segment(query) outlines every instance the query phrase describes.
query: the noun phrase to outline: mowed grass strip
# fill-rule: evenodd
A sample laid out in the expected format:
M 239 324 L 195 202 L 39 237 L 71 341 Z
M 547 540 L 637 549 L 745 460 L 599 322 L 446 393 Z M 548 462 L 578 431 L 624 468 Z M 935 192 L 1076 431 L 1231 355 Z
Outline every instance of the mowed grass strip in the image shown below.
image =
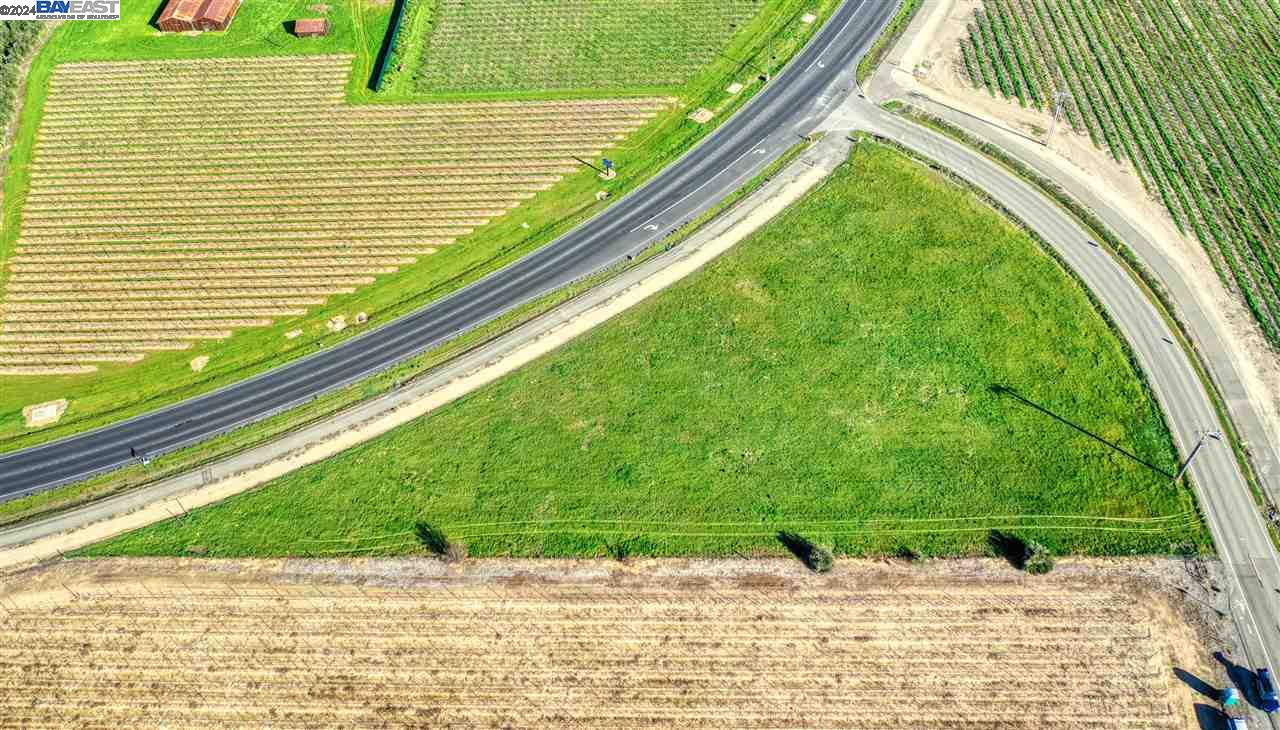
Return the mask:
M 179 554 L 193 544 L 220 556 L 418 552 L 417 523 L 436 525 L 477 555 L 724 554 L 781 550 L 773 531 L 793 528 L 847 553 L 891 552 L 905 546 L 929 555 L 985 552 L 988 529 L 1012 527 L 1058 551 L 1098 554 L 1164 551 L 1176 543 L 1208 544 L 1188 488 L 1169 484 L 1177 461 L 1166 428 L 1120 343 L 1078 284 L 1030 239 L 964 190 L 885 147 L 863 145 L 823 187 L 704 271 L 531 366 L 406 427 L 250 493 L 87 549 L 85 555 Z M 993 392 L 993 385 L 1008 388 L 1132 454 L 1132 458 L 1008 396 Z

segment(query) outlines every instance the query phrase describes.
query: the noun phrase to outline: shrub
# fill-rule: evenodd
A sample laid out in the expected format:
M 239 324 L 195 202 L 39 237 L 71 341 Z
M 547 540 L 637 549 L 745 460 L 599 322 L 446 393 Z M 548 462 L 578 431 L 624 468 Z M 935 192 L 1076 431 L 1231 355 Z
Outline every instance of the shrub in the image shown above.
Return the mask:
M 834 564 L 834 557 L 831 551 L 795 533 L 784 531 L 780 531 L 777 536 L 779 541 L 808 568 L 816 573 L 825 573 L 830 571 Z
M 1054 558 L 1046 547 L 1035 541 L 1025 541 L 1013 535 L 994 530 L 989 533 L 988 542 L 996 555 L 1003 557 L 1014 567 L 1030 574 L 1040 575 L 1050 572 L 1054 566 Z
M 1039 575 L 1048 573 L 1053 569 L 1055 562 L 1053 556 L 1046 547 L 1036 541 L 1027 542 L 1027 554 L 1024 561 L 1024 569 L 1028 574 Z

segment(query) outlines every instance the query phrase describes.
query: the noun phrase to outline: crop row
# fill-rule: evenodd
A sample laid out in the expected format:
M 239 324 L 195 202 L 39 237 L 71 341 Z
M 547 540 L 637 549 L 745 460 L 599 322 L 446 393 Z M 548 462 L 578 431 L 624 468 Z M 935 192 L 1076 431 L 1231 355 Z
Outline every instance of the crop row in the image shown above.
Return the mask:
M 195 339 L 225 339 L 233 330 L 298 316 L 335 294 L 350 293 L 463 237 L 582 166 L 575 158 L 593 158 L 670 102 L 660 99 L 525 102 L 353 108 L 286 96 L 295 92 L 341 94 L 347 67 L 328 61 L 315 66 L 293 62 L 278 76 L 261 73 L 264 63 L 236 65 L 234 74 L 209 64 L 183 71 L 130 64 L 122 75 L 91 73 L 79 66 L 57 68 L 49 109 L 42 122 L 15 256 L 11 259 L 0 319 L 0 371 L 28 373 L 43 363 L 53 372 L 81 372 L 93 362 L 133 362 L 145 352 L 181 347 Z M 208 99 L 195 98 L 201 82 L 218 88 Z M 165 89 L 176 79 L 187 85 L 172 94 Z
M 762 7 L 761 0 L 682 0 L 661 3 L 531 2 L 500 0 L 495 2 L 439 3 L 415 80 L 418 89 L 440 91 L 508 90 L 628 86 L 678 86 L 715 59 L 739 29 L 746 26 Z
M 1243 298 L 1270 342 L 1280 346 L 1280 164 L 1280 118 L 1274 112 L 1280 100 L 1280 65 L 1275 52 L 1280 36 L 1280 12 L 1265 0 L 1140 0 L 1120 4 L 1099 0 L 987 0 L 960 52 L 972 82 L 1034 106 L 1045 107 L 1051 87 L 1071 93 L 1070 122 L 1119 159 L 1130 161 L 1147 189 L 1159 200 L 1179 227 L 1197 237 L 1225 282 Z
M 533 588 L 451 585 L 446 589 L 314 589 L 309 596 L 287 584 L 259 596 L 256 585 L 240 583 L 233 594 L 156 585 L 152 595 L 93 596 L 93 588 L 73 602 L 11 611 L 1 615 L 0 677 L 15 691 L 0 698 L 1 711 L 27 725 L 90 724 L 96 721 L 221 727 L 365 725 L 623 727 L 880 727 L 887 718 L 909 716 L 911 728 L 1000 727 L 1077 728 L 1178 728 L 1182 713 L 1172 706 L 1165 647 L 1152 631 L 1153 620 L 1132 596 L 1086 588 L 1060 598 L 959 584 L 949 595 L 901 585 L 894 590 L 752 591 L 717 586 L 702 600 L 690 600 L 690 591 L 540 584 Z

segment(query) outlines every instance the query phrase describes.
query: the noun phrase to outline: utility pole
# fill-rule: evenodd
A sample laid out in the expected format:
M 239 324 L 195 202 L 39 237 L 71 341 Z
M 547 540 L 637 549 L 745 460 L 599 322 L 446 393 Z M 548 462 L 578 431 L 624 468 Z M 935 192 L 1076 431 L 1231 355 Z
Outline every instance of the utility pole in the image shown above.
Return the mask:
M 1179 469 L 1173 480 L 1175 482 L 1179 480 L 1185 473 L 1205 443 L 1207 437 L 1219 441 L 1223 438 L 1221 431 L 1215 431 L 1201 430 L 1199 439 L 1187 459 Z
M 1066 102 L 1072 99 L 1072 95 L 1064 88 L 1059 87 L 1053 94 L 1054 112 L 1054 117 L 1045 144 L 1047 147 L 1049 145 L 1060 121 Z

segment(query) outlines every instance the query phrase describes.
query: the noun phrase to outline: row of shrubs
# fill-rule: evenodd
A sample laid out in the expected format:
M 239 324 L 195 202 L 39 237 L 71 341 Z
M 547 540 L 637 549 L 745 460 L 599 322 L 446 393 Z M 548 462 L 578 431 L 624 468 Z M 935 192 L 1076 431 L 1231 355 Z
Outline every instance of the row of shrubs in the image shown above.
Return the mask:
M 996 555 L 1009 561 L 1013 566 L 1030 574 L 1044 574 L 1050 572 L 1054 566 L 1054 558 L 1045 546 L 1035 541 L 1025 541 L 1015 536 L 993 530 L 988 536 L 988 543 Z M 831 550 L 793 532 L 781 531 L 777 536 L 780 543 L 811 570 L 818 573 L 827 573 L 834 565 L 834 556 Z M 424 522 L 418 522 L 416 526 L 417 537 L 422 545 L 430 552 L 446 559 L 455 560 L 465 557 L 465 548 L 447 537 L 441 529 Z M 921 556 L 908 548 L 903 548 L 897 556 L 910 561 L 918 560 Z M 615 557 L 621 558 L 626 557 L 625 553 L 615 553 Z

